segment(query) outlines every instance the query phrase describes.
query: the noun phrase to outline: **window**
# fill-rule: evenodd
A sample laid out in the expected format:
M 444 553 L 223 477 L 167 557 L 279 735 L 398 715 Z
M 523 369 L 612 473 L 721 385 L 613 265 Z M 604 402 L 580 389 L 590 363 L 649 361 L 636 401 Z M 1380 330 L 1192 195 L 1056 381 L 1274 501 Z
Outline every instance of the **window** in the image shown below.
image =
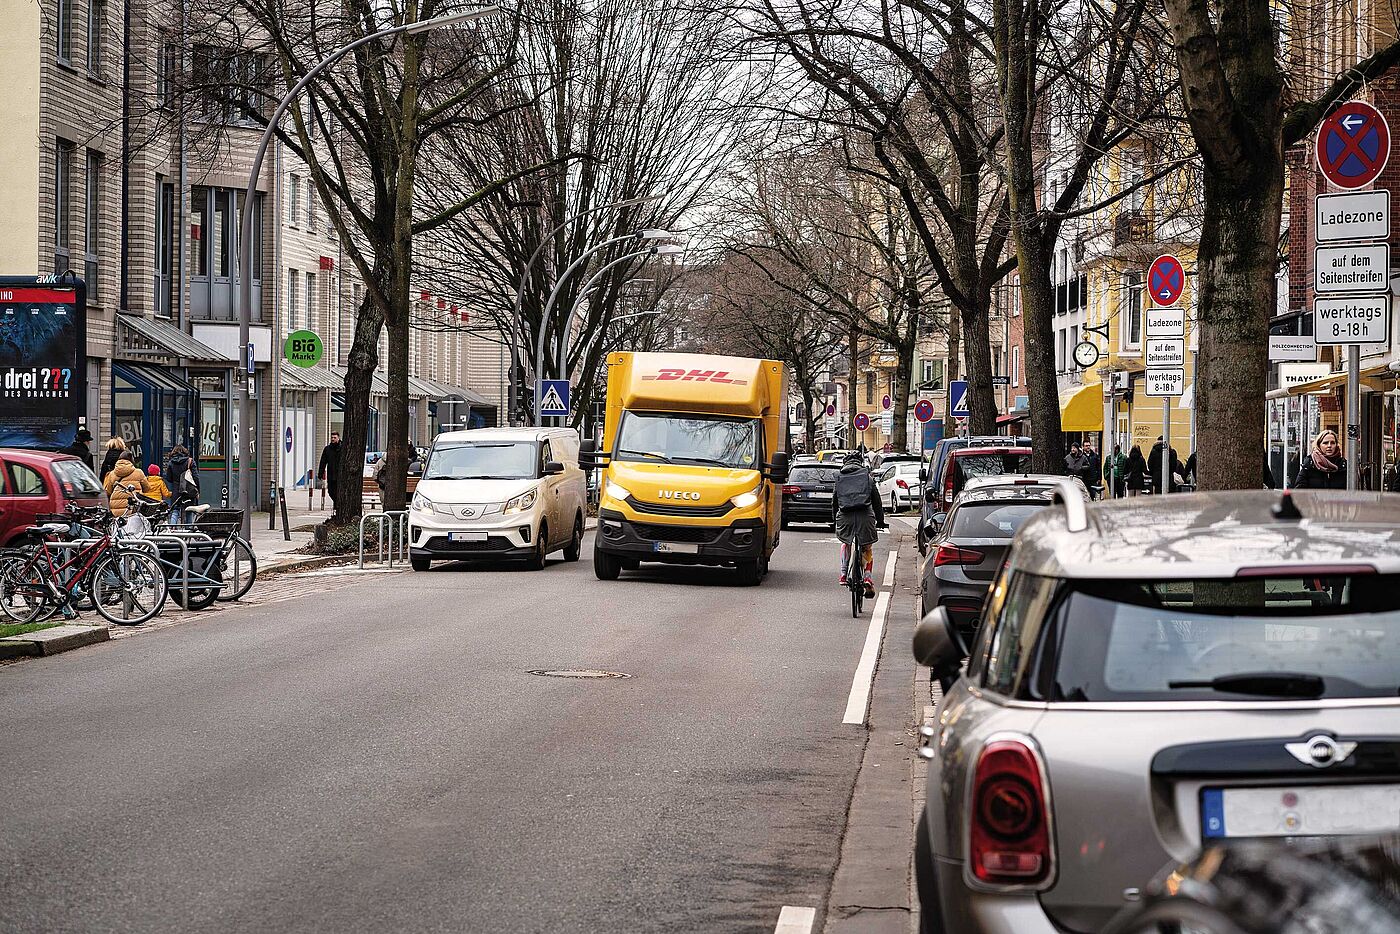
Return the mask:
M 287 223 L 293 227 L 298 226 L 300 210 L 300 177 L 294 173 L 290 177 L 288 190 Z
M 1020 386 L 1020 347 L 1013 347 L 1011 351 L 1011 366 L 1010 381 L 1012 386 Z
M 1123 275 L 1122 305 L 1120 309 L 1120 339 L 1122 350 L 1136 349 L 1140 346 L 1143 322 L 1144 289 L 1141 273 L 1136 270 L 1128 270 Z
M 193 48 L 192 81 L 202 96 L 202 111 L 205 120 L 242 125 L 256 125 L 252 114 L 264 111 L 264 89 L 270 79 L 265 57 L 243 49 L 198 45 Z
M 1056 591 L 1057 579 L 1016 572 L 1011 579 L 995 628 L 987 644 L 984 685 L 989 690 L 1009 696 L 1018 695 L 1031 667 L 1033 651 Z
M 72 56 L 72 34 L 73 0 L 58 0 L 56 23 L 56 51 L 58 59 L 65 63 L 70 63 Z
M 14 463 L 10 463 L 8 467 L 11 495 L 24 496 L 45 495 L 45 486 L 41 477 L 34 469 L 25 465 Z
M 212 257 L 215 269 L 214 273 L 216 277 L 227 278 L 232 274 L 232 261 L 231 252 L 233 219 L 227 190 L 215 190 L 213 201 Z
M 181 77 L 181 49 L 176 42 L 165 42 L 161 48 L 156 77 L 156 95 L 161 107 L 165 109 L 172 109 L 175 105 Z
M 306 218 L 307 232 L 315 234 L 317 221 L 317 195 L 314 183 L 309 177 L 306 181 Z
M 288 332 L 298 329 L 298 319 L 299 313 L 298 304 L 299 275 L 297 269 L 289 269 L 287 279 L 286 316 L 286 328 Z
M 865 403 L 868 405 L 874 405 L 875 378 L 873 373 L 867 373 L 865 381 Z
M 71 268 L 70 259 L 71 188 L 72 180 L 74 143 L 58 138 L 55 153 L 55 180 L 53 217 L 55 226 L 55 245 L 54 273 L 60 274 Z
M 305 275 L 305 304 L 306 308 L 305 321 L 305 327 L 313 330 L 317 329 L 319 309 L 318 307 L 319 297 L 316 286 L 316 275 L 308 271 Z
M 206 278 L 209 274 L 208 252 L 206 246 L 209 234 L 208 221 L 208 205 L 209 189 L 202 187 L 193 187 L 191 191 L 190 252 L 190 267 L 192 275 Z
M 103 162 L 101 154 L 89 149 L 86 157 L 85 214 L 85 260 L 84 275 L 89 303 L 97 298 L 99 282 L 98 247 L 100 240 L 101 200 L 101 177 Z
M 106 15 L 106 0 L 88 0 L 87 41 L 88 71 L 95 75 L 100 75 L 103 61 L 103 39 Z M 71 4 L 72 0 L 60 0 Z

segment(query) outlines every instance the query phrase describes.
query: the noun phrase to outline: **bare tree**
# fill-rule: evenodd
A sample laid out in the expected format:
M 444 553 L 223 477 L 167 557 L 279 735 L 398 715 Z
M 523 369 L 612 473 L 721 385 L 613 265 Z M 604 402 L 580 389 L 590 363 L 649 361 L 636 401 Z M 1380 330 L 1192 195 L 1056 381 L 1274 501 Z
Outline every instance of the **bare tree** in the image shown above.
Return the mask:
M 1304 4 L 1290 13 L 1291 32 L 1285 36 L 1281 9 L 1266 0 L 1165 0 L 1188 120 L 1203 162 L 1205 208 L 1198 258 L 1199 290 L 1198 312 L 1199 344 L 1196 399 L 1199 446 L 1210 453 L 1200 461 L 1200 483 L 1204 488 L 1223 489 L 1257 486 L 1261 453 L 1265 449 L 1264 426 L 1258 411 L 1266 387 L 1268 319 L 1275 306 L 1277 252 L 1280 233 L 1286 149 L 1305 140 L 1328 113 L 1400 61 L 1400 47 L 1392 21 L 1388 34 L 1371 27 L 1376 50 L 1357 61 L 1318 61 L 1318 56 L 1294 54 L 1291 75 L 1281 59 L 1285 44 L 1297 47 L 1319 38 L 1309 20 L 1316 16 L 1326 29 L 1331 8 Z

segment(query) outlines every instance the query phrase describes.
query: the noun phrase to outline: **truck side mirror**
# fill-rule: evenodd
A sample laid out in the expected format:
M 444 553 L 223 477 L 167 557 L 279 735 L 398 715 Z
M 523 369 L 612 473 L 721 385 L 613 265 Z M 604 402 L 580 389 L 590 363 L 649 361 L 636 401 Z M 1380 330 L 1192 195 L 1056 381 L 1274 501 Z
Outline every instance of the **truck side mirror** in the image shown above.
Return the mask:
M 767 465 L 767 471 L 771 480 L 777 483 L 783 483 L 788 479 L 789 471 L 789 455 L 783 451 L 773 453 L 771 462 Z
M 921 467 L 919 471 L 919 479 L 921 483 L 927 483 L 929 479 L 929 473 L 927 468 Z
M 953 679 L 958 675 L 960 668 L 968 653 L 945 607 L 939 606 L 930 611 L 917 625 L 913 637 L 913 652 L 916 662 L 929 667 L 935 679 Z
M 585 471 L 590 471 L 606 465 L 609 459 L 606 454 L 600 454 L 597 443 L 593 438 L 581 440 L 578 462 L 581 469 Z

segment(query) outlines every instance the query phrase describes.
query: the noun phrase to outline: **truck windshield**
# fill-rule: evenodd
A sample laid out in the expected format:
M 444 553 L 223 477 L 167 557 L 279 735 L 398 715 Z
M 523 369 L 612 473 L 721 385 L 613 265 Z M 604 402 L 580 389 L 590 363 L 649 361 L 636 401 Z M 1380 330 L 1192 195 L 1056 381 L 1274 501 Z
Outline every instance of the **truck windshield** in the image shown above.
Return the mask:
M 423 479 L 527 479 L 535 477 L 538 458 L 536 444 L 528 441 L 512 442 L 479 442 L 435 446 L 423 475 Z
M 1081 701 L 1172 700 L 1270 699 L 1270 677 L 1321 679 L 1318 697 L 1395 697 L 1400 687 L 1400 656 L 1393 648 L 1400 625 L 1400 609 L 1394 596 L 1397 579 L 1390 575 L 1313 576 L 1309 575 L 1228 580 L 1124 581 L 1079 582 L 1055 612 L 1054 635 L 1058 642 L 1052 699 Z M 1241 688 L 1242 675 L 1263 687 Z
M 615 460 L 693 464 L 748 469 L 756 468 L 758 445 L 758 420 L 748 419 L 626 412 L 621 423 L 613 456 Z

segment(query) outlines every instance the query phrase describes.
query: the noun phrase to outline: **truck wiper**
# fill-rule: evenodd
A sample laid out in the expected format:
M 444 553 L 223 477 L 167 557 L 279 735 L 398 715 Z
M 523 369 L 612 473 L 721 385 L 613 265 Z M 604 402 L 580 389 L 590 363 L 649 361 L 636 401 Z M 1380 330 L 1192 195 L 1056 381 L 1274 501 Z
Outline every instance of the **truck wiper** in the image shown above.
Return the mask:
M 1207 680 L 1191 680 L 1169 681 L 1168 688 L 1176 689 L 1206 688 L 1224 692 L 1264 696 L 1315 698 L 1320 697 L 1325 691 L 1325 680 L 1318 675 L 1292 672 L 1242 672 L 1220 676 Z
M 619 449 L 616 454 L 621 455 L 630 454 L 655 459 L 667 463 L 672 463 L 671 459 L 664 455 L 657 452 L 645 451 L 629 449 Z
M 682 462 L 710 465 L 721 467 L 730 467 L 731 465 L 723 461 L 713 458 L 690 456 L 682 456 L 675 459 Z

